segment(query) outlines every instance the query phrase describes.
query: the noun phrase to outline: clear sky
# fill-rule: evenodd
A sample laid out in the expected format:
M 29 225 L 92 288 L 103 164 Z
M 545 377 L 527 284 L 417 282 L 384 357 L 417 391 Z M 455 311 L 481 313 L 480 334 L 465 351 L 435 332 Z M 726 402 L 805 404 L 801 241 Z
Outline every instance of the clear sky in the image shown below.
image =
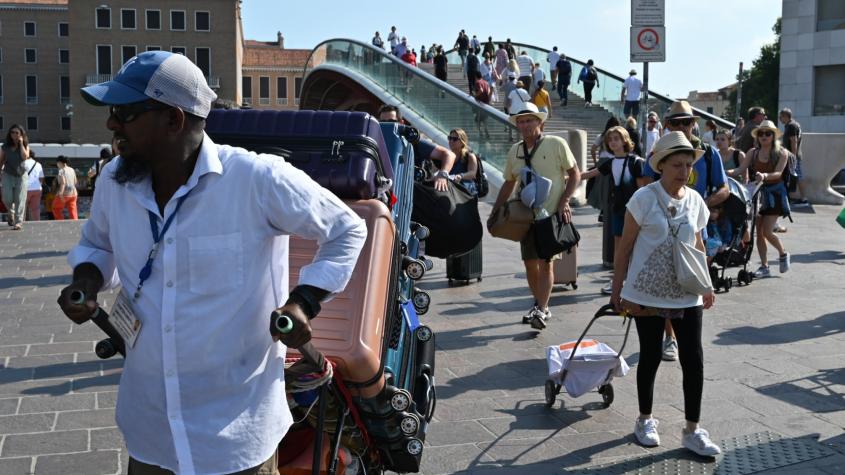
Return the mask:
M 451 48 L 461 28 L 483 40 L 492 35 L 495 40 L 509 37 L 514 41 L 550 48 L 556 45 L 561 52 L 581 60 L 592 58 L 598 66 L 624 77 L 633 66 L 642 75 L 642 63 L 629 63 L 630 0 L 485 1 L 435 0 L 400 1 L 342 0 L 315 0 L 300 2 L 273 0 L 244 0 L 242 6 L 246 39 L 274 42 L 277 30 L 283 32 L 287 48 L 311 48 L 323 40 L 339 37 L 369 41 L 377 29 L 385 39 L 391 25 L 416 48 L 436 42 Z M 761 46 L 775 39 L 771 29 L 781 12 L 781 0 L 666 0 L 667 63 L 650 63 L 650 89 L 676 97 L 685 97 L 690 90 L 712 91 L 734 82 L 740 61 L 744 61 L 747 69 L 758 55 Z

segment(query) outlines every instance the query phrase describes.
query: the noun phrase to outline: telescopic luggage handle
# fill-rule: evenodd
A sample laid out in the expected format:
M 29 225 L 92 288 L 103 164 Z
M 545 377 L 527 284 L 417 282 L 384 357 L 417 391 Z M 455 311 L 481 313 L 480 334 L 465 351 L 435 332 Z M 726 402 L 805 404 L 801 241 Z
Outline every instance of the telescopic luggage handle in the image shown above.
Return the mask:
M 599 308 L 597 312 L 595 313 L 594 318 L 606 316 L 625 316 L 616 311 L 613 305 L 608 303 Z
M 109 358 L 115 354 L 115 351 L 125 358 L 125 343 L 122 337 L 109 321 L 109 316 L 99 305 L 90 318 L 109 338 L 98 343 L 95 348 L 95 351 L 100 358 L 105 359 Z M 70 296 L 71 303 L 79 305 L 84 304 L 87 297 L 84 291 L 78 290 L 73 290 Z
M 314 347 L 310 341 L 296 349 L 308 363 L 318 368 L 322 371 L 325 364 L 325 359 L 322 353 Z M 271 318 L 276 331 L 281 334 L 286 334 L 291 332 L 294 327 L 294 323 L 292 319 L 287 313 L 274 310 L 271 314 Z

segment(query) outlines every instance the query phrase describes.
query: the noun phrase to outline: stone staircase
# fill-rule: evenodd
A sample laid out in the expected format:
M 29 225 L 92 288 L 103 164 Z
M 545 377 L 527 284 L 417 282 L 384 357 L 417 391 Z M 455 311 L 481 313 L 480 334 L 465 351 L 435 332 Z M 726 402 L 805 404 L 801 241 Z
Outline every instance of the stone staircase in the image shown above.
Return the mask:
M 565 108 L 560 106 L 556 91 L 551 90 L 550 83 L 546 86 L 552 100 L 552 117 L 546 122 L 545 131 L 551 133 L 573 129 L 581 129 L 586 130 L 590 143 L 603 132 L 606 122 L 611 116 L 610 112 L 599 106 L 584 107 L 585 103 L 582 96 L 574 91 L 573 87 L 580 90 L 580 85 L 570 85 L 568 97 L 568 104 Z M 449 64 L 447 71 L 448 83 L 460 90 L 468 93 L 468 83 L 460 65 Z M 433 75 L 434 69 L 432 64 L 419 64 L 419 69 Z M 500 93 L 499 101 L 490 104 L 498 110 L 503 110 L 503 103 L 504 99 Z

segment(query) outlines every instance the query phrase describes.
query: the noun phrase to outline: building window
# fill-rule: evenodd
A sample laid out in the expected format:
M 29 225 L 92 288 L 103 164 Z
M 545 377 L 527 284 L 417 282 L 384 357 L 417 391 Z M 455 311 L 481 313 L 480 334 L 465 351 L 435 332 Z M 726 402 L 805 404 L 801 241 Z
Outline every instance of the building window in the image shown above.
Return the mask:
M 301 92 L 302 82 L 302 78 L 300 77 L 296 77 L 295 80 L 295 104 L 299 105 L 299 101 Z
M 171 52 L 176 54 L 180 54 L 184 56 L 186 55 L 186 47 L 180 46 L 174 46 L 171 48 Z
M 26 48 L 25 51 L 25 63 L 31 63 L 29 64 L 36 63 L 37 61 L 37 54 L 36 49 L 32 48 Z
M 67 131 L 71 130 L 71 117 L 64 116 L 60 118 L 60 124 L 61 130 Z
M 161 30 L 161 10 L 146 10 L 146 30 Z
M 845 3 L 840 0 L 818 0 L 817 9 L 817 31 L 821 31 L 841 29 L 845 29 Z
M 242 76 L 242 87 L 243 103 L 247 105 L 252 105 L 252 78 L 248 76 Z
M 0 75 L 0 103 L 1 105 L 4 101 L 3 100 L 3 86 L 2 75 Z M 0 126 L 0 130 L 3 130 L 3 128 L 4 127 Z
M 176 31 L 184 31 L 186 28 L 186 14 L 184 10 L 170 10 L 170 29 Z
M 97 73 L 99 75 L 112 75 L 111 45 L 99 45 L 96 47 Z
M 210 64 L 210 49 L 206 47 L 199 47 L 195 49 L 195 63 L 199 69 L 203 72 L 203 75 L 207 78 L 211 77 Z
M 36 24 L 35 22 L 27 21 L 28 22 L 24 22 L 24 36 L 31 37 L 37 36 L 36 35 Z
M 120 58 L 122 62 L 119 64 L 124 64 L 137 54 L 139 49 L 134 46 L 120 46 Z
M 815 67 L 815 80 L 814 115 L 818 116 L 845 115 L 845 90 L 842 86 L 845 82 L 845 64 L 840 65 L 822 66 Z
M 38 118 L 33 116 L 28 116 L 26 119 L 27 124 L 27 128 L 30 132 L 33 131 L 38 130 Z
M 210 31 L 210 12 L 206 11 L 195 11 L 195 31 Z
M 98 7 L 96 10 L 95 27 L 99 29 L 111 29 L 111 9 L 107 7 Z
M 37 104 L 38 100 L 37 85 L 37 76 L 31 75 L 27 75 L 25 79 L 25 84 L 26 104 Z
M 65 22 L 59 22 L 58 25 L 58 36 L 61 37 L 68 37 L 69 35 L 69 24 Z
M 146 51 L 159 51 L 161 50 L 161 46 L 149 45 L 146 47 Z
M 121 56 L 122 60 L 122 64 L 124 64 L 137 54 L 137 50 L 136 46 L 122 46 L 121 49 L 122 54 Z
M 259 78 L 259 104 L 264 105 L 270 105 L 270 77 L 263 76 Z
M 277 77 L 277 105 L 287 105 L 288 101 L 287 96 L 287 77 Z
M 60 49 L 59 52 L 59 63 L 62 64 L 68 64 L 69 62 L 69 50 L 65 49 Z
M 69 76 L 60 76 L 60 101 L 63 105 L 69 103 L 70 99 L 70 87 Z
M 137 28 L 136 23 L 136 9 L 121 9 L 121 29 L 133 30 Z
M 709 114 L 713 114 L 714 109 L 712 108 L 714 107 L 708 106 L 706 109 Z

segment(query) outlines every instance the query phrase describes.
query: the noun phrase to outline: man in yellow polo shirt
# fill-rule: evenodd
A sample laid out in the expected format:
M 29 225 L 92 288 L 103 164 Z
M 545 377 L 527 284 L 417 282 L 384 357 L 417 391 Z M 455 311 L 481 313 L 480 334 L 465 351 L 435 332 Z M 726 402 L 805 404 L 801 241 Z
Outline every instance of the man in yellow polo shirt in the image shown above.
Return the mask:
M 569 202 L 576 190 L 580 179 L 580 173 L 572 153 L 566 141 L 559 137 L 542 135 L 542 126 L 547 117 L 546 112 L 540 112 L 534 103 L 526 103 L 523 110 L 513 115 L 509 119 L 519 130 L 524 139 L 510 147 L 504 172 L 504 183 L 495 202 L 492 215 L 510 198 L 520 179 L 520 172 L 526 165 L 525 155 L 529 156 L 535 173 L 552 181 L 548 197 L 536 212 L 551 215 L 558 213 L 565 222 L 569 222 L 572 217 Z M 535 300 L 533 307 L 522 319 L 522 323 L 530 323 L 533 328 L 540 330 L 544 329 L 551 315 L 548 307 L 553 281 L 553 273 L 551 261 L 539 258 L 534 241 L 534 232 L 533 227 L 520 243 L 521 256 L 525 266 L 529 286 Z

